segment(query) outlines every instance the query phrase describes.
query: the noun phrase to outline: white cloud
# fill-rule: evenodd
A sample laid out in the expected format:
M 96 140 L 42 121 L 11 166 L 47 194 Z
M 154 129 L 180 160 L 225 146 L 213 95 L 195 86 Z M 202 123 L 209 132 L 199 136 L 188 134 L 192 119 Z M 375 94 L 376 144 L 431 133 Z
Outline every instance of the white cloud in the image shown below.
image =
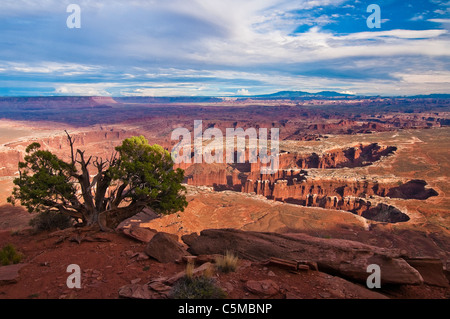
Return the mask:
M 199 91 L 204 95 L 214 95 L 220 92 L 219 90 L 211 87 L 210 85 L 200 85 L 186 82 L 182 83 L 178 82 L 177 83 L 171 82 L 164 82 L 160 82 L 152 83 L 124 83 L 116 85 L 115 90 L 124 96 L 194 96 L 199 95 Z
M 63 84 L 56 84 L 54 93 L 61 95 L 70 95 L 93 96 L 109 96 L 112 94 L 108 90 L 109 88 L 113 88 L 121 85 L 117 83 L 105 83 L 85 84 L 81 84 L 65 83 Z
M 279 63 L 317 62 L 328 59 L 334 59 L 352 57 L 356 57 L 400 55 L 449 56 L 448 40 L 442 37 L 448 34 L 448 30 L 398 30 L 371 32 L 362 32 L 341 36 L 328 32 L 324 32 L 314 26 L 307 32 L 295 35 L 286 35 L 277 30 L 264 34 L 254 34 L 252 38 L 244 41 L 238 39 L 226 41 L 219 39 L 207 39 L 202 43 L 203 51 L 186 54 L 189 59 L 206 63 L 218 63 L 231 66 L 237 66 Z
M 97 71 L 99 70 L 99 66 L 85 65 L 73 63 L 61 63 L 44 61 L 37 63 L 24 63 L 6 62 L 0 63 L 2 65 L 3 69 L 12 72 L 26 73 L 49 74 L 60 74 L 68 76 L 71 75 L 79 75 Z
M 239 95 L 247 95 L 251 94 L 249 92 L 249 90 L 245 89 L 239 89 L 236 94 Z
M 428 19 L 428 21 L 433 22 L 439 23 L 448 24 L 450 23 L 450 19 Z
M 350 40 L 383 40 L 381 38 L 390 39 L 388 38 L 399 39 L 414 39 L 435 38 L 448 33 L 448 31 L 440 29 L 422 30 L 406 30 L 398 29 L 386 31 L 359 32 L 347 35 L 337 36 L 330 33 L 321 33 L 319 29 L 315 28 L 308 33 L 314 36 L 322 36 L 322 39 L 326 41 L 333 40 L 343 41 Z M 303 36 L 299 34 L 298 38 L 303 38 Z
M 423 84 L 424 83 L 437 83 L 446 84 L 450 86 L 450 72 L 429 72 L 431 73 L 419 74 L 410 73 L 406 74 L 399 73 L 393 74 L 396 76 L 402 79 L 402 81 L 409 83 Z
M 424 18 L 423 14 L 418 14 L 414 16 L 409 20 L 412 21 L 420 21 L 424 19 Z

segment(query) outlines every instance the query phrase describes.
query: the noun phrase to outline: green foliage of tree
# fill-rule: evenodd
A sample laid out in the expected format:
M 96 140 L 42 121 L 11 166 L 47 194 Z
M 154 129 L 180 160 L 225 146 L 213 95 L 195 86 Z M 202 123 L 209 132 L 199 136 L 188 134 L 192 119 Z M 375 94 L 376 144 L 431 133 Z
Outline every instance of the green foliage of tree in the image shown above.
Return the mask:
M 180 192 L 185 189 L 181 184 L 184 178 L 184 171 L 180 169 L 173 170 L 173 161 L 169 152 L 159 145 L 149 145 L 147 140 L 142 136 L 139 137 L 134 137 L 124 140 L 123 144 L 116 148 L 120 155 L 118 164 L 112 170 L 113 179 L 122 182 L 121 188 L 125 189 L 128 187 L 129 191 L 126 194 L 120 193 L 124 200 L 130 200 L 134 203 L 141 202 L 147 202 L 150 207 L 156 211 L 163 214 L 174 213 L 183 209 L 187 204 L 184 197 L 180 197 Z
M 29 212 L 36 212 L 40 213 L 48 210 L 49 207 L 57 208 L 59 203 L 69 201 L 75 197 L 76 190 L 74 185 L 71 181 L 71 174 L 73 167 L 61 160 L 55 155 L 48 151 L 40 150 L 41 145 L 38 143 L 33 143 L 26 148 L 26 155 L 23 162 L 19 162 L 19 167 L 20 177 L 15 179 L 14 183 L 17 187 L 13 188 L 13 196 L 8 198 L 8 202 L 15 203 L 16 198 L 20 200 L 22 205 L 26 207 Z
M 100 214 L 114 216 L 117 222 L 133 215 L 146 207 L 150 208 L 161 214 L 168 214 L 183 210 L 187 205 L 183 192 L 184 188 L 181 184 L 184 178 L 184 171 L 180 169 L 174 170 L 171 154 L 159 145 L 149 145 L 148 141 L 142 136 L 125 139 L 122 144 L 116 148 L 116 153 L 107 160 L 91 156 L 86 159 L 84 151 L 74 150 L 74 142 L 71 136 L 66 132 L 70 146 L 70 162 L 65 162 L 49 151 L 41 150 L 41 145 L 37 143 L 30 144 L 26 150 L 26 155 L 23 162 L 19 162 L 19 177 L 14 180 L 15 187 L 8 201 L 13 204 L 19 201 L 30 212 L 58 212 L 74 218 L 82 220 L 84 224 L 91 225 L 98 223 Z M 96 169 L 96 174 L 91 176 L 90 169 Z

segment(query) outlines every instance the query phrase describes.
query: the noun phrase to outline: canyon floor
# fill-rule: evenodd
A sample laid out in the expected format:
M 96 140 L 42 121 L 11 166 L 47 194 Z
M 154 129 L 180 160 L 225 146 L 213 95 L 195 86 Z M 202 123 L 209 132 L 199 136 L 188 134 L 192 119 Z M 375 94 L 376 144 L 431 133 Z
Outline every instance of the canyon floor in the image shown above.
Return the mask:
M 103 122 L 96 116 L 95 101 L 93 111 L 76 111 L 73 121 L 53 118 L 58 112 L 43 115 L 36 109 L 38 120 L 4 115 L 0 123 L 0 247 L 11 242 L 24 256 L 24 266 L 20 269 L 16 283 L 0 286 L 0 298 L 117 298 L 120 287 L 132 283 L 144 283 L 163 277 L 173 276 L 185 268 L 183 263 L 162 264 L 152 259 L 137 261 L 134 254 L 144 252 L 145 244 L 119 233 L 97 233 L 105 241 L 89 242 L 58 241 L 51 233 L 35 235 L 27 228 L 31 216 L 23 208 L 7 205 L 6 198 L 11 194 L 18 161 L 23 159 L 25 147 L 35 140 L 62 158 L 68 158 L 68 144 L 64 130 L 68 130 L 75 140 L 75 146 L 97 156 L 107 157 L 124 138 L 142 134 L 152 143 L 157 143 L 169 149 L 175 144 L 170 135 L 174 128 L 185 127 L 192 131 L 195 119 L 203 119 L 203 128 L 214 127 L 224 130 L 228 127 L 280 127 L 280 171 L 272 177 L 259 173 L 260 163 L 253 164 L 185 165 L 188 207 L 183 212 L 139 222 L 139 227 L 177 235 L 181 243 L 182 236 L 208 229 L 232 228 L 247 231 L 287 234 L 301 233 L 330 241 L 343 239 L 378 247 L 405 251 L 412 258 L 429 258 L 442 263 L 444 275 L 450 271 L 450 180 L 450 127 L 444 125 L 449 117 L 448 106 L 421 104 L 398 107 L 394 113 L 389 106 L 365 106 L 365 100 L 353 108 L 339 104 L 330 108 L 285 102 L 265 103 L 252 101 L 234 105 L 223 103 L 206 103 L 199 105 L 145 105 L 129 104 L 129 109 L 110 104 L 110 111 Z M 242 258 L 236 273 L 224 274 L 217 272 L 213 275 L 230 298 L 268 298 L 263 294 L 256 294 L 247 288 L 248 281 L 270 280 L 277 285 L 276 292 L 269 298 L 404 298 L 437 299 L 450 297 L 449 286 L 437 286 L 425 282 L 419 285 L 390 285 L 376 292 L 336 275 L 319 271 L 291 272 L 285 269 Z M 83 289 L 71 290 L 66 285 L 68 264 L 80 264 L 82 271 Z M 134 117 L 129 112 L 134 108 L 139 110 Z M 83 126 L 83 113 L 89 123 Z M 117 119 L 116 111 L 125 118 Z

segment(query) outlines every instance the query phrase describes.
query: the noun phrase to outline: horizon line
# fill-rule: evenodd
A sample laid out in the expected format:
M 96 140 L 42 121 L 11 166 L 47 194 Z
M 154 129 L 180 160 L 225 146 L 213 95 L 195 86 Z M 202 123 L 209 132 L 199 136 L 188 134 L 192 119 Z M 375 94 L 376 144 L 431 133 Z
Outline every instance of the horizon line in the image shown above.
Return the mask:
M 311 97 L 315 97 L 314 95 L 318 95 L 317 97 L 321 97 L 319 93 L 336 93 L 336 97 L 351 97 L 356 98 L 360 97 L 365 98 L 381 97 L 388 98 L 423 97 L 429 96 L 440 95 L 448 96 L 450 99 L 450 93 L 441 93 L 443 92 L 426 94 L 406 95 L 393 95 L 371 94 L 353 94 L 328 90 L 324 90 L 316 92 L 312 92 L 296 90 L 283 90 L 278 92 L 260 94 L 242 95 L 121 95 L 86 95 L 56 94 L 34 95 L 0 95 L 0 98 L 44 98 L 67 97 L 79 98 L 83 97 L 87 98 L 91 97 L 108 98 L 256 98 L 266 97 L 270 99 L 288 99 L 297 98 L 294 96 L 289 97 L 275 96 L 270 96 L 282 93 L 301 93 L 311 95 Z M 321 96 L 324 97 L 330 98 L 334 96 Z

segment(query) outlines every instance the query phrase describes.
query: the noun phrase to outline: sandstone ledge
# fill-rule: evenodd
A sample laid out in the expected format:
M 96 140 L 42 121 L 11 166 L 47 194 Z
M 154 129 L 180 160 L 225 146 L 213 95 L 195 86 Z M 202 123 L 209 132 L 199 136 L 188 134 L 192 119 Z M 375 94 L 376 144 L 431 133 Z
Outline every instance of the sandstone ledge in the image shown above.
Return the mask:
M 316 262 L 320 271 L 338 275 L 358 282 L 365 282 L 369 274 L 367 270 L 368 265 L 373 264 L 379 265 L 381 269 L 381 284 L 423 284 L 423 279 L 419 272 L 405 261 L 405 253 L 397 249 L 380 248 L 349 240 L 316 238 L 303 234 L 290 234 L 284 235 L 273 233 L 254 232 L 231 229 L 209 229 L 201 232 L 199 237 L 197 234 L 186 235 L 181 238 L 189 247 L 188 251 L 194 255 L 207 254 L 222 254 L 228 250 L 233 251 L 242 258 L 254 261 L 264 261 L 273 257 L 296 261 L 300 260 L 305 261 Z

